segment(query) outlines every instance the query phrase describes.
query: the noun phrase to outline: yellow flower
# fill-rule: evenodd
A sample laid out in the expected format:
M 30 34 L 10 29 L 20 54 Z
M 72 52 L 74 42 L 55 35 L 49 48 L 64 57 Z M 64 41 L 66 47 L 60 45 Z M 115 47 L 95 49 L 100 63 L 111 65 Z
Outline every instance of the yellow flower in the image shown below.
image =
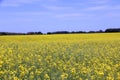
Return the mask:
M 89 70 L 85 67 L 82 68 L 82 73 L 86 74 L 88 71 Z
M 84 80 L 81 78 L 79 78 L 79 80 Z
M 36 69 L 35 74 L 40 75 L 42 71 L 38 70 L 37 71 Z
M 114 80 L 114 77 L 109 76 L 108 75 L 107 80 Z
M 76 69 L 74 68 L 72 68 L 71 71 L 72 74 L 75 74 L 76 73 Z
M 13 80 L 19 80 L 19 78 L 17 77 L 13 77 Z
M 117 80 L 120 80 L 120 73 L 118 71 L 117 76 Z
M 20 73 L 20 77 L 24 77 L 25 76 L 25 72 L 24 71 Z
M 0 75 L 3 75 L 5 73 L 2 71 L 0 71 Z
M 111 67 L 109 66 L 106 67 L 107 70 L 111 70 Z
M 103 76 L 104 74 L 104 72 L 102 71 L 98 71 L 98 75 Z
M 50 79 L 49 75 L 47 74 L 45 74 L 44 77 L 46 79 Z
M 63 79 L 68 78 L 68 74 L 67 73 L 63 73 L 61 76 L 62 80 L 65 80 Z
M 2 67 L 3 61 L 0 61 L 0 67 Z

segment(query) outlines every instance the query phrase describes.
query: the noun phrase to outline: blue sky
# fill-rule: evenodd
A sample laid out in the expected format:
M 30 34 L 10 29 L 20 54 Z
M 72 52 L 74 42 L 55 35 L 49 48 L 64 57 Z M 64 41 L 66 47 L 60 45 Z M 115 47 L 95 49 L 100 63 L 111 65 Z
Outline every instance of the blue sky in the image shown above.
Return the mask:
M 100 29 L 104 30 L 107 28 L 120 28 L 120 0 L 0 0 L 0 31 L 17 32 L 23 32 L 36 31 L 40 31 L 45 33 L 51 31 L 83 31 L 96 30 L 100 30 Z

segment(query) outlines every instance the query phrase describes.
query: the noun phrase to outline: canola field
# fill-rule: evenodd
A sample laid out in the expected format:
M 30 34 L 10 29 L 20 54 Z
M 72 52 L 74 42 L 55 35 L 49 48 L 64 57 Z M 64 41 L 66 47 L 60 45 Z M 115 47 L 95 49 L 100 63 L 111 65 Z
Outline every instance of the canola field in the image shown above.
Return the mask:
M 103 33 L 101 34 L 72 34 L 52 35 L 30 35 L 20 36 L 22 35 L 16 36 L 0 36 L 0 80 L 120 80 L 120 33 Z

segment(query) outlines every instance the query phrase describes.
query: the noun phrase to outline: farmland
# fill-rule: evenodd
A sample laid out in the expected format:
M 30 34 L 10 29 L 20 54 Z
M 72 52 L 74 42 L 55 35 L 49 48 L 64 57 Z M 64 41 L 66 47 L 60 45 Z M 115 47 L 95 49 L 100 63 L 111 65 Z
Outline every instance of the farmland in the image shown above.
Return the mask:
M 120 33 L 102 33 L 100 34 L 72 34 L 52 35 L 31 35 L 21 36 L 23 35 L 15 36 L 0 36 L 0 80 L 120 80 Z

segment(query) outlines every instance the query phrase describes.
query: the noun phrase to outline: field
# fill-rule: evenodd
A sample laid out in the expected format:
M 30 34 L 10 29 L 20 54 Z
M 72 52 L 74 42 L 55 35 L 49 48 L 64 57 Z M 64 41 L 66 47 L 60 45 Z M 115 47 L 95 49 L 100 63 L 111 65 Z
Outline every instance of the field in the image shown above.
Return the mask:
M 103 33 L 101 34 L 73 34 L 53 35 L 32 35 L 26 36 L 0 36 L 0 80 L 120 80 L 120 33 Z

